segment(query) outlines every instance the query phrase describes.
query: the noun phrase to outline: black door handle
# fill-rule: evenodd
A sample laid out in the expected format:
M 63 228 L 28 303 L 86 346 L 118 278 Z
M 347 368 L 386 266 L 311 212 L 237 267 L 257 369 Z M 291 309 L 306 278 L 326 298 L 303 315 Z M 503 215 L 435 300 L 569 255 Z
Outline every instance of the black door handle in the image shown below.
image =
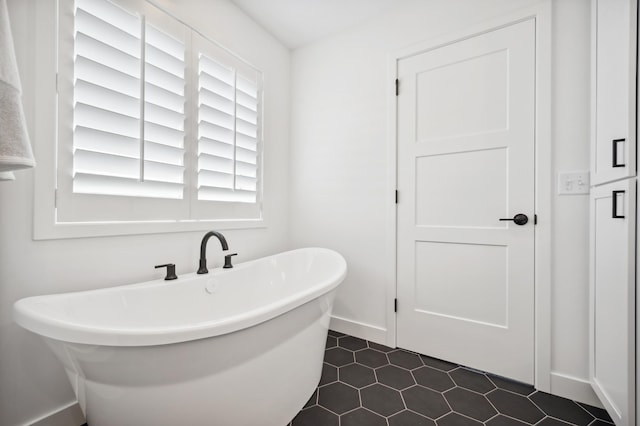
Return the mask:
M 520 226 L 524 225 L 529 222 L 528 221 L 528 216 L 524 214 L 517 214 L 512 218 L 501 218 L 498 220 L 503 221 L 513 221 L 516 225 L 520 225 Z

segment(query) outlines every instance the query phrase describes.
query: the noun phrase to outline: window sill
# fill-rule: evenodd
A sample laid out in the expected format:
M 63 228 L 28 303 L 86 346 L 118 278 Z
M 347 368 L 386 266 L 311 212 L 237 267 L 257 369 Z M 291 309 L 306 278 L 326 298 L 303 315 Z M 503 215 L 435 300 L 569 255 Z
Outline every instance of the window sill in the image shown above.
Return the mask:
M 241 220 L 207 220 L 191 221 L 187 220 L 175 221 L 129 222 L 97 222 L 75 223 L 56 223 L 52 221 L 46 223 L 41 220 L 34 221 L 34 240 L 43 240 L 77 238 L 115 236 L 152 234 L 161 233 L 190 232 L 212 230 L 247 229 L 264 228 L 268 227 L 264 219 Z

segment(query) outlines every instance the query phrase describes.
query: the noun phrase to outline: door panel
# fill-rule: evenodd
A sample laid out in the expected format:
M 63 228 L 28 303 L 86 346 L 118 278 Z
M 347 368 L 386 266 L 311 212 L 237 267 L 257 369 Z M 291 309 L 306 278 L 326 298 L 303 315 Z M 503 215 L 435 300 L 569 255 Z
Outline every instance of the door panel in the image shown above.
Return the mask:
M 474 135 L 504 130 L 508 123 L 508 109 L 505 101 L 508 89 L 508 53 L 505 49 L 495 52 L 486 52 L 475 57 L 463 58 L 458 62 L 449 62 L 447 57 L 451 52 L 441 52 L 445 57 L 441 58 L 436 54 L 432 61 L 434 68 L 420 71 L 416 76 L 417 108 L 416 106 L 417 139 L 422 141 L 450 139 L 463 135 Z M 446 61 L 438 67 L 438 61 Z
M 416 161 L 416 186 L 421 189 L 416 194 L 416 226 L 425 226 L 506 227 L 505 222 L 496 222 L 496 218 L 501 217 L 506 210 L 507 175 L 504 171 L 508 162 L 506 148 L 493 149 L 435 155 L 419 156 Z M 433 199 L 442 201 L 437 209 L 432 208 Z M 476 179 L 481 174 L 483 179 Z
M 506 268 L 508 259 L 506 246 L 495 245 L 421 241 L 416 243 L 416 258 L 423 260 L 416 265 L 416 294 L 415 309 L 422 313 L 499 327 L 507 327 L 507 283 L 503 272 Z M 447 287 L 440 285 L 440 277 L 447 277 Z M 477 282 L 487 283 L 478 287 Z M 484 299 L 486 303 L 476 303 Z
M 535 45 L 535 22 L 528 20 L 444 46 L 401 60 L 398 65 L 400 88 L 398 99 L 398 187 L 400 194 L 398 209 L 398 346 L 526 382 L 533 383 L 533 276 Z M 518 213 L 529 215 L 529 223 L 522 226 L 500 218 L 511 218 Z

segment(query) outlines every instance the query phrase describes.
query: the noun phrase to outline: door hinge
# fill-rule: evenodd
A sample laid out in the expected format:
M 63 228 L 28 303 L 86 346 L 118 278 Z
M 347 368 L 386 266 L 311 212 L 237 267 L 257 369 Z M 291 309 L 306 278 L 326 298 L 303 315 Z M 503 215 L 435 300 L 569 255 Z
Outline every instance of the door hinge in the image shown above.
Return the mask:
M 397 78 L 395 81 L 395 93 L 397 97 L 399 94 L 399 81 Z
M 54 208 L 57 208 L 58 194 L 58 192 L 57 187 L 54 191 Z
M 398 190 L 396 190 L 395 193 L 395 204 L 398 204 Z
M 396 297 L 394 300 L 394 312 L 398 313 L 397 312 L 398 306 L 398 300 Z

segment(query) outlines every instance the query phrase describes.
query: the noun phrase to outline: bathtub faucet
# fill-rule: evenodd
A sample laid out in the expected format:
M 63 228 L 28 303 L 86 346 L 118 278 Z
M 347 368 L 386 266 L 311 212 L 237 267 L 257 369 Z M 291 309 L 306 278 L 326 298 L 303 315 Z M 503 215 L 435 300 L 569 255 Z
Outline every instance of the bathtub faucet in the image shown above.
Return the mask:
M 201 245 L 200 253 L 199 268 L 196 274 L 205 274 L 209 272 L 206 266 L 206 250 L 208 241 L 211 236 L 217 237 L 221 244 L 223 251 L 227 251 L 228 247 L 227 242 L 225 238 L 221 233 L 214 231 L 210 231 L 205 234 L 202 240 Z

